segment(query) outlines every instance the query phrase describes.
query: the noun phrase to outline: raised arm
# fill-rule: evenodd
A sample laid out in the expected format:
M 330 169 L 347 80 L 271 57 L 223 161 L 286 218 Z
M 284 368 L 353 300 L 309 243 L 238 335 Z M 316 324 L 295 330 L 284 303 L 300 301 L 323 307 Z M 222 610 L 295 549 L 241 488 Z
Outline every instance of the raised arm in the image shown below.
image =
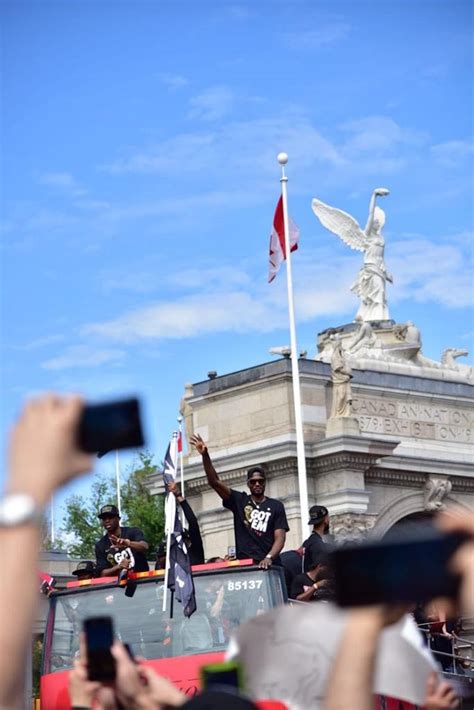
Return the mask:
M 374 706 L 373 691 L 373 681 L 375 670 L 377 647 L 380 635 L 385 627 L 398 621 L 408 609 L 401 606 L 388 605 L 357 608 L 350 611 L 345 629 L 334 662 L 330 671 L 323 708 L 327 710 L 346 710 L 349 697 L 351 710 L 372 710 Z M 358 653 L 353 653 L 356 648 Z
M 373 226 L 374 216 L 376 201 L 377 193 L 375 189 L 371 196 L 369 205 L 369 209 L 368 220 L 364 231 L 367 236 L 370 235 Z
M 364 231 L 366 236 L 370 235 L 373 225 L 375 212 L 376 202 L 377 197 L 384 197 L 389 194 L 389 190 L 385 188 L 376 188 L 373 192 L 371 198 L 369 206 L 369 214 L 367 223 Z
M 195 556 L 200 558 L 201 556 L 204 562 L 204 549 L 198 521 L 196 516 L 191 507 L 178 488 L 176 482 L 172 482 L 167 485 L 169 491 L 175 495 L 176 499 L 183 511 L 188 525 L 188 529 Z
M 190 443 L 194 446 L 199 454 L 201 454 L 203 463 L 204 470 L 206 474 L 209 485 L 214 489 L 223 500 L 227 500 L 231 497 L 231 492 L 230 488 L 220 481 L 210 458 L 207 447 L 205 443 L 199 434 L 194 434 L 190 439 Z
M 2 622 L 0 626 L 0 708 L 12 710 L 24 708 L 23 682 L 28 648 L 31 644 L 31 632 L 39 595 L 36 574 L 41 537 L 42 512 L 49 503 L 52 493 L 60 486 L 79 474 L 92 468 L 92 456 L 79 452 L 76 442 L 76 433 L 83 407 L 82 401 L 78 397 L 66 398 L 55 395 L 46 395 L 27 404 L 12 431 L 9 446 L 9 465 L 6 482 L 6 493 L 11 494 L 21 494 L 25 512 L 23 522 L 20 515 L 17 522 L 0 528 L 0 543 L 2 551 L 2 563 L 7 571 L 0 588 L 0 607 L 2 611 Z M 15 500 L 6 498 L 5 502 L 10 510 L 15 510 Z M 36 511 L 31 507 L 29 516 L 25 507 L 36 504 Z

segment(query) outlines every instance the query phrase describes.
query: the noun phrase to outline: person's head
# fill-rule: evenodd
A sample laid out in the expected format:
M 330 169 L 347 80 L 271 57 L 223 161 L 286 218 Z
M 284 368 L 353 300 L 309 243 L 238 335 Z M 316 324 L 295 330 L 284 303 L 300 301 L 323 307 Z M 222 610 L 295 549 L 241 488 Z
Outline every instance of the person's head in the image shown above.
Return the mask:
M 247 484 L 249 488 L 250 492 L 253 497 L 257 499 L 262 498 L 264 494 L 266 481 L 265 472 L 263 468 L 259 466 L 254 466 L 247 471 Z
M 215 556 L 208 559 L 207 562 L 208 564 L 213 563 L 223 562 L 227 561 L 223 558 L 219 556 Z
M 308 522 L 309 525 L 313 525 L 313 530 L 314 530 L 321 534 L 326 534 L 330 531 L 329 514 L 327 508 L 323 506 L 317 505 L 313 505 L 309 510 L 309 514 L 310 518 Z
M 120 520 L 120 516 L 118 508 L 114 504 L 109 504 L 102 507 L 99 512 L 98 517 L 101 519 L 102 525 L 106 530 L 108 532 L 114 534 L 118 530 L 120 526 L 119 522 Z
M 316 582 L 324 580 L 334 580 L 334 570 L 332 566 L 326 562 L 323 562 L 318 565 L 318 568 L 315 577 Z
M 323 577 L 319 576 L 322 571 L 329 569 L 330 559 L 329 555 L 324 549 L 318 549 L 313 552 L 312 557 L 311 565 L 308 569 L 308 573 L 315 579 L 317 578 L 322 579 Z
M 79 581 L 92 579 L 95 575 L 95 563 L 90 560 L 85 560 L 80 562 L 79 562 L 77 567 L 72 573 L 72 575 L 76 576 Z

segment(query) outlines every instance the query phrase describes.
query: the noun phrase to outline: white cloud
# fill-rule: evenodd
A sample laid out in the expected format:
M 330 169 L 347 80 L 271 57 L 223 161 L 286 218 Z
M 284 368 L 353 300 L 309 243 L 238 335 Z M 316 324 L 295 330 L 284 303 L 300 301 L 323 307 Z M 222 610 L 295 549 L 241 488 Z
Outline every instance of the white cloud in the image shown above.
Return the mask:
M 247 6 L 236 4 L 232 5 L 228 5 L 222 8 L 224 13 L 228 15 L 232 20 L 237 21 L 245 21 L 255 16 L 251 9 L 250 11 L 248 4 Z
M 212 210 L 219 209 L 228 205 L 238 206 L 243 205 L 250 205 L 261 202 L 265 192 L 258 194 L 250 187 L 248 190 L 213 191 L 206 193 L 173 197 L 144 202 L 131 203 L 112 208 L 100 216 L 105 221 L 119 221 L 127 219 L 153 218 L 170 216 L 174 218 L 178 217 L 181 221 L 189 220 L 191 226 L 195 220 L 197 211 L 205 210 L 208 215 Z
M 307 117 L 296 111 L 292 117 L 285 116 L 227 123 L 213 131 L 180 134 L 145 151 L 139 151 L 103 167 L 107 171 L 114 174 L 135 173 L 158 173 L 180 175 L 192 175 L 204 171 L 208 177 L 220 177 L 224 171 L 229 178 L 253 175 L 260 177 L 274 171 L 275 155 L 285 146 L 286 151 L 291 154 L 292 163 L 301 169 L 320 164 L 331 167 L 343 167 L 345 163 L 339 147 L 327 139 L 313 125 Z
M 86 194 L 87 192 L 75 179 L 69 172 L 45 172 L 38 175 L 38 182 L 43 185 L 55 188 L 69 193 L 76 196 L 80 196 Z
M 143 271 L 132 268 L 123 271 L 109 272 L 103 272 L 99 276 L 100 287 L 104 292 L 119 291 L 127 291 L 135 293 L 149 293 L 156 290 L 158 280 L 157 271 L 151 272 Z
M 180 89 L 188 85 L 188 79 L 182 75 L 176 74 L 164 73 L 160 73 L 158 76 L 159 80 L 164 84 L 171 90 L 175 90 Z
M 235 100 L 234 94 L 227 86 L 215 86 L 190 99 L 190 109 L 188 114 L 188 118 L 193 119 L 199 119 L 205 121 L 215 121 L 221 119 L 232 111 Z
M 193 337 L 212 332 L 243 332 L 255 330 L 268 331 L 285 324 L 284 314 L 278 314 L 270 321 L 268 307 L 248 293 L 236 291 L 228 291 L 201 295 L 195 295 L 179 299 L 173 302 L 153 304 L 124 314 L 113 320 L 101 323 L 89 324 L 83 328 L 84 335 L 94 334 L 104 336 L 118 342 L 129 343 L 144 339 L 169 339 Z
M 205 171 L 207 181 L 220 180 L 224 172 L 229 187 L 244 180 L 254 190 L 260 190 L 261 183 L 275 173 L 275 155 L 284 148 L 291 157 L 291 166 L 302 183 L 308 173 L 314 181 L 316 170 L 319 184 L 348 184 L 360 179 L 360 175 L 376 175 L 400 172 L 417 163 L 426 150 L 428 139 L 426 135 L 399 124 L 387 116 L 370 116 L 345 123 L 337 127 L 329 139 L 304 112 L 296 107 L 289 107 L 285 114 L 264 118 L 225 122 L 211 130 L 183 133 L 146 149 L 133 151 L 102 168 L 112 174 L 144 173 L 192 177 Z
M 83 327 L 82 334 L 86 336 L 94 335 L 122 343 L 133 343 L 138 341 L 196 337 L 208 333 L 269 332 L 287 325 L 286 285 L 284 269 L 271 286 L 251 278 L 242 265 L 220 269 L 180 272 L 170 276 L 169 280 L 183 283 L 197 292 L 179 298 L 153 302 L 104 322 L 91 323 Z M 387 285 L 388 303 L 394 318 L 397 303 L 405 300 L 436 303 L 452 308 L 467 307 L 472 301 L 472 287 L 468 287 L 471 276 L 461 246 L 454 236 L 437 244 L 420 235 L 389 242 L 387 252 L 387 269 L 394 274 L 395 285 Z M 296 312 L 299 323 L 309 322 L 321 316 L 353 317 L 357 309 L 357 298 L 349 291 L 362 264 L 362 255 L 347 252 L 341 256 L 331 244 L 324 248 L 312 249 L 306 247 L 305 260 L 295 260 L 294 271 Z M 234 281 L 230 276 L 233 268 L 238 277 Z
M 387 269 L 394 274 L 394 286 L 388 290 L 389 298 L 394 302 L 405 299 L 411 299 L 416 301 L 437 303 L 453 308 L 470 307 L 473 303 L 473 285 L 471 265 L 463 247 L 463 232 L 458 238 L 455 234 L 444 241 L 434 242 L 420 235 L 412 235 L 407 238 L 389 243 Z
M 98 211 L 105 211 L 111 208 L 111 203 L 102 200 L 88 199 L 82 199 L 74 201 L 74 206 L 80 209 L 93 212 Z
M 469 160 L 474 154 L 474 142 L 466 140 L 453 140 L 435 145 L 430 148 L 435 161 L 444 167 L 451 168 L 462 167 L 466 160 Z
M 42 348 L 60 342 L 64 341 L 65 337 L 63 334 L 55 334 L 47 336 L 41 337 L 34 340 L 21 347 L 21 349 L 26 350 L 33 350 Z
M 48 370 L 60 370 L 74 368 L 91 368 L 98 367 L 105 364 L 116 364 L 122 362 L 125 357 L 125 352 L 120 350 L 112 349 L 94 349 L 89 346 L 83 345 L 67 347 L 62 354 L 54 358 L 44 361 L 41 365 L 42 368 Z
M 314 29 L 302 31 L 290 32 L 284 34 L 284 39 L 287 46 L 292 49 L 313 50 L 317 50 L 332 45 L 341 41 L 347 37 L 351 30 L 350 24 L 342 22 L 338 22 L 331 24 L 324 25 Z
M 224 286 L 228 288 L 232 286 L 244 286 L 250 283 L 250 275 L 240 268 L 236 267 L 225 267 L 205 268 L 190 268 L 171 274 L 168 278 L 169 283 L 186 289 L 193 288 L 209 289 Z

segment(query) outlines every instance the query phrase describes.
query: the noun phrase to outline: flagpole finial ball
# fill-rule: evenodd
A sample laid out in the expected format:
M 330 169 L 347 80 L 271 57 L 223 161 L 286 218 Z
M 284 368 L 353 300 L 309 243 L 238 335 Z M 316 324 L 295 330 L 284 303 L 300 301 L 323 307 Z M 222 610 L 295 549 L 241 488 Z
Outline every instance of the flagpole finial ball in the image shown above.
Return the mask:
M 277 159 L 281 166 L 287 164 L 288 160 L 288 156 L 286 153 L 282 152 L 278 154 Z

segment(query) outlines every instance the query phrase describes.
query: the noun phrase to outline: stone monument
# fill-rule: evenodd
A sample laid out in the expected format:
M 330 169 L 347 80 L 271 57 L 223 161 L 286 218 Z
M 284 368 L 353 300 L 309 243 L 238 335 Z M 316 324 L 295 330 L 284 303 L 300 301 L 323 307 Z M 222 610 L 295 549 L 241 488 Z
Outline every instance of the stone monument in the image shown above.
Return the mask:
M 474 414 L 474 370 L 458 360 L 469 355 L 466 349 L 447 347 L 438 362 L 423 355 L 421 330 L 411 321 L 398 323 L 390 317 L 385 289 L 392 279 L 385 266 L 383 228 L 386 216 L 376 202 L 390 194 L 386 188 L 377 188 L 370 198 L 368 223 L 363 231 L 351 216 L 316 199 L 311 204 L 322 225 L 352 248 L 363 252 L 363 263 L 351 289 L 360 300 L 353 322 L 330 327 L 318 334 L 315 359 L 300 355 L 299 365 L 309 504 L 324 504 L 330 512 L 332 535 L 337 539 L 357 539 L 367 536 L 383 536 L 395 523 L 434 513 L 447 504 L 474 508 Z M 282 358 L 186 386 L 181 408 L 188 439 L 192 427 L 208 443 L 218 475 L 229 486 L 244 490 L 246 469 L 255 463 L 266 466 L 268 495 L 284 501 L 290 528 L 285 549 L 297 548 L 308 533 L 306 511 L 300 512 L 291 363 L 285 348 L 270 350 Z M 224 555 L 234 542 L 232 518 L 207 484 L 200 457 L 190 450 L 185 460 L 185 493 L 198 516 L 207 556 Z M 159 494 L 162 490 L 161 475 L 150 476 L 150 489 Z

